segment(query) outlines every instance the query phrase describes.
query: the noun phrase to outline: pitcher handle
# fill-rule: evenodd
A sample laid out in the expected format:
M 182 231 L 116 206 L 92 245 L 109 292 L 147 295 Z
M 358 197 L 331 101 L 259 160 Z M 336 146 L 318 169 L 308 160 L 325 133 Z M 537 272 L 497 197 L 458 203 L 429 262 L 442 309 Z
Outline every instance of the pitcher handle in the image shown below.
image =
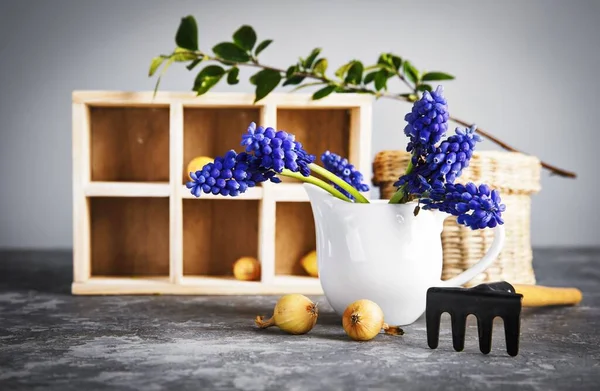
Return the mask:
M 496 258 L 497 258 L 503 247 L 505 238 L 505 231 L 503 225 L 499 225 L 494 228 L 494 239 L 492 244 L 481 260 L 471 267 L 458 275 L 445 281 L 441 281 L 441 286 L 452 287 L 457 287 L 462 285 L 469 281 L 488 268 Z

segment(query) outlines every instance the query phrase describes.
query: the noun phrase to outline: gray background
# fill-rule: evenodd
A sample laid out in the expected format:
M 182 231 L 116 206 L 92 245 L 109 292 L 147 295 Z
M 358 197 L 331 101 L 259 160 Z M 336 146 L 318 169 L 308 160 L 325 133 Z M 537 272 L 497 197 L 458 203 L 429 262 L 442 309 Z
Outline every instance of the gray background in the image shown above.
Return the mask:
M 445 71 L 455 75 L 457 80 L 445 84 L 451 113 L 477 123 L 519 148 L 579 174 L 576 180 L 551 177 L 544 171 L 543 191 L 534 198 L 532 224 L 533 246 L 599 246 L 598 183 L 596 152 L 600 139 L 598 128 L 600 50 L 600 2 L 596 1 L 271 1 L 161 1 L 1 0 L 0 13 L 0 247 L 68 248 L 72 245 L 71 184 L 71 91 L 76 90 L 152 90 L 155 81 L 146 76 L 150 58 L 173 49 L 173 38 L 181 17 L 192 13 L 199 22 L 201 48 L 206 49 L 227 38 L 242 24 L 252 24 L 261 38 L 273 38 L 276 42 L 261 56 L 263 62 L 283 67 L 292 63 L 316 46 L 322 47 L 332 66 L 356 58 L 371 63 L 382 51 L 392 51 L 412 60 L 419 68 Z M 373 156 L 381 149 L 404 148 L 406 141 L 402 133 L 404 113 L 410 108 L 406 103 L 379 101 L 374 106 Z M 188 91 L 194 77 L 181 66 L 171 68 L 160 89 Z M 252 91 L 245 72 L 238 87 L 218 86 L 217 91 Z M 484 142 L 479 149 L 496 149 L 491 142 Z

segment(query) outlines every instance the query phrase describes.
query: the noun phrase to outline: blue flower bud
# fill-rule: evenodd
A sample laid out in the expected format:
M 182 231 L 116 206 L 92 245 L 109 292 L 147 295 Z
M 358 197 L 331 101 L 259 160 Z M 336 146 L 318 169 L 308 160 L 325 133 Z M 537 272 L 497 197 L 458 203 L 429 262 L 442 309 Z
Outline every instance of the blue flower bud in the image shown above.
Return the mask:
M 370 190 L 369 186 L 361 181 L 363 181 L 363 176 L 347 159 L 329 151 L 325 151 L 321 156 L 321 160 L 323 163 L 324 168 L 331 172 L 349 184 L 360 192 L 365 192 Z M 349 193 L 337 185 L 333 184 L 335 188 L 351 200 L 355 199 Z

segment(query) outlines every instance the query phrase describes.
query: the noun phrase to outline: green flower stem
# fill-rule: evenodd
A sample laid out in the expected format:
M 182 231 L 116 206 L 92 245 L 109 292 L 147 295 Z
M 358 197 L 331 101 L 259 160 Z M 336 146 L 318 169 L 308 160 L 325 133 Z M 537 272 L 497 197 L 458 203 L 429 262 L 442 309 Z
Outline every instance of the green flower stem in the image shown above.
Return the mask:
M 403 185 L 396 191 L 392 197 L 389 202 L 390 204 L 394 204 L 403 203 L 401 202 L 405 196 L 404 189 L 405 189 L 405 185 Z
M 330 181 L 337 185 L 348 192 L 348 193 L 354 197 L 357 203 L 369 203 L 369 201 L 356 189 L 342 179 L 337 176 L 324 168 L 321 167 L 314 163 L 310 163 L 309 166 L 310 170 Z
M 299 173 L 293 172 L 287 169 L 283 169 L 283 171 L 279 174 L 281 175 L 301 180 L 301 181 L 313 184 L 323 189 L 331 194 L 336 197 L 344 201 L 353 202 L 345 196 L 339 191 L 332 186 L 328 184 L 322 180 L 318 178 L 311 176 L 306 177 Z
M 403 199 L 405 198 L 405 194 L 404 190 L 406 185 L 403 185 L 396 191 L 388 203 L 393 204 L 402 203 Z M 412 172 L 413 169 L 412 156 L 411 154 L 411 158 L 407 167 L 404 174 L 406 175 Z

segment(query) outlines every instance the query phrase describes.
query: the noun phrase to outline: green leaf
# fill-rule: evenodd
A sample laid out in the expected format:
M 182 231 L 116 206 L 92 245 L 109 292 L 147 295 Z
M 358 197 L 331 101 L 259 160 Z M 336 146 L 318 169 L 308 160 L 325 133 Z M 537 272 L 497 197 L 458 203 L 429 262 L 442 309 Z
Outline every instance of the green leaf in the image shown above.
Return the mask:
M 239 68 L 235 67 L 232 67 L 228 72 L 227 78 L 227 82 L 229 85 L 233 85 L 238 84 L 239 80 L 238 78 L 239 72 Z
M 338 78 L 343 79 L 350 68 L 353 64 L 353 62 L 350 62 L 341 66 L 336 70 L 335 74 Z
M 198 50 L 198 32 L 196 20 L 193 16 L 189 15 L 181 19 L 180 25 L 177 31 L 175 39 L 177 46 L 185 49 L 194 51 Z
M 200 71 L 197 77 L 198 78 L 204 78 L 208 77 L 221 76 L 225 73 L 225 69 L 220 66 L 216 65 L 209 65 Z
M 165 57 L 161 56 L 160 56 L 152 59 L 151 64 L 149 70 L 148 76 L 150 77 L 154 75 L 154 74 L 160 66 L 161 66 L 165 59 Z
M 204 78 L 200 84 L 194 86 L 194 89 L 197 93 L 197 95 L 201 95 L 207 92 L 215 85 L 219 82 L 222 77 L 222 75 L 219 76 L 209 77 Z
M 379 57 L 377 63 L 379 64 L 388 65 L 390 64 L 389 59 L 389 57 L 387 53 L 382 53 Z
M 167 62 L 165 64 L 161 72 L 161 73 L 157 79 L 157 82 L 156 82 L 153 94 L 155 97 L 158 90 L 162 76 L 164 75 L 169 67 L 173 62 L 173 58 L 169 58 Z
M 378 69 L 382 68 L 381 64 L 376 64 L 372 65 L 369 66 L 365 67 L 364 66 L 364 71 L 369 71 L 374 69 Z
M 269 69 L 263 69 L 255 75 L 256 88 L 255 99 L 254 103 L 258 102 L 265 97 L 274 89 L 275 89 L 281 80 L 281 74 L 277 71 Z
M 293 65 L 289 67 L 286 72 L 286 78 L 291 78 L 294 73 L 298 70 L 298 67 L 295 65 Z
M 378 60 L 378 64 L 389 68 L 390 71 L 395 71 L 397 72 L 400 68 L 402 64 L 402 59 L 398 56 L 391 53 L 384 53 L 382 54 L 381 54 Z
M 186 66 L 186 68 L 190 71 L 194 68 L 200 63 L 202 62 L 203 58 L 198 58 L 191 63 Z
M 210 65 L 201 70 L 198 74 L 195 80 L 193 90 L 195 91 L 200 95 L 206 92 L 216 84 L 218 83 L 225 73 L 225 70 L 221 67 L 217 65 Z
M 338 93 L 354 93 L 353 89 L 345 89 L 345 87 L 341 86 L 336 86 L 335 88 L 335 92 Z
M 381 69 L 383 70 L 377 71 L 375 77 L 374 76 L 375 87 L 377 91 L 379 91 L 383 89 L 387 89 L 387 81 L 389 77 L 389 73 L 385 69 Z
M 242 25 L 233 35 L 233 40 L 236 45 L 243 49 L 247 51 L 251 51 L 256 43 L 257 38 L 256 34 L 254 30 L 251 26 L 247 25 Z
M 355 84 L 360 84 L 362 80 L 363 68 L 363 64 L 359 61 L 354 61 L 350 68 L 349 67 L 345 81 L 346 83 Z
M 323 98 L 327 96 L 332 93 L 336 89 L 336 85 L 329 85 L 317 91 L 312 95 L 312 99 L 314 100 L 318 100 Z
M 255 50 L 255 56 L 257 56 L 273 42 L 273 40 L 269 39 L 265 40 L 263 40 L 257 47 Z
M 403 68 L 404 74 L 409 81 L 416 84 L 419 80 L 419 74 L 417 70 L 409 61 L 405 61 L 403 65 Z
M 416 88 L 417 91 L 432 91 L 432 86 L 428 84 L 419 84 Z
M 401 57 L 398 56 L 390 53 L 391 62 L 397 72 L 401 67 L 402 65 L 402 61 Z
M 436 81 L 449 80 L 453 80 L 454 76 L 451 75 L 446 73 L 440 72 L 428 72 L 423 75 L 421 80 L 424 81 Z
M 322 49 L 320 48 L 316 48 L 312 50 L 312 51 L 304 62 L 303 64 L 305 68 L 310 69 L 312 66 L 317 57 L 320 53 Z
M 328 60 L 325 58 L 320 58 L 315 64 L 313 70 L 317 75 L 319 75 L 323 76 L 325 73 L 327 69 L 328 65 Z
M 305 78 L 305 76 L 293 76 L 289 78 L 286 78 L 286 81 L 281 85 L 283 86 L 292 85 L 296 85 L 301 83 Z
M 368 84 L 374 81 L 375 77 L 378 72 L 376 71 L 374 72 L 368 73 L 364 78 L 363 82 L 364 84 Z
M 253 75 L 249 78 L 249 82 L 254 85 L 256 85 L 256 79 L 258 72 L 257 73 Z
M 189 50 L 181 48 L 176 48 L 174 53 L 170 56 L 177 62 L 184 62 L 196 59 L 197 55 L 194 53 L 189 51 Z
M 244 50 L 233 43 L 228 42 L 224 42 L 220 43 L 213 47 L 213 52 L 218 56 L 227 61 L 243 63 L 250 61 L 250 57 Z

